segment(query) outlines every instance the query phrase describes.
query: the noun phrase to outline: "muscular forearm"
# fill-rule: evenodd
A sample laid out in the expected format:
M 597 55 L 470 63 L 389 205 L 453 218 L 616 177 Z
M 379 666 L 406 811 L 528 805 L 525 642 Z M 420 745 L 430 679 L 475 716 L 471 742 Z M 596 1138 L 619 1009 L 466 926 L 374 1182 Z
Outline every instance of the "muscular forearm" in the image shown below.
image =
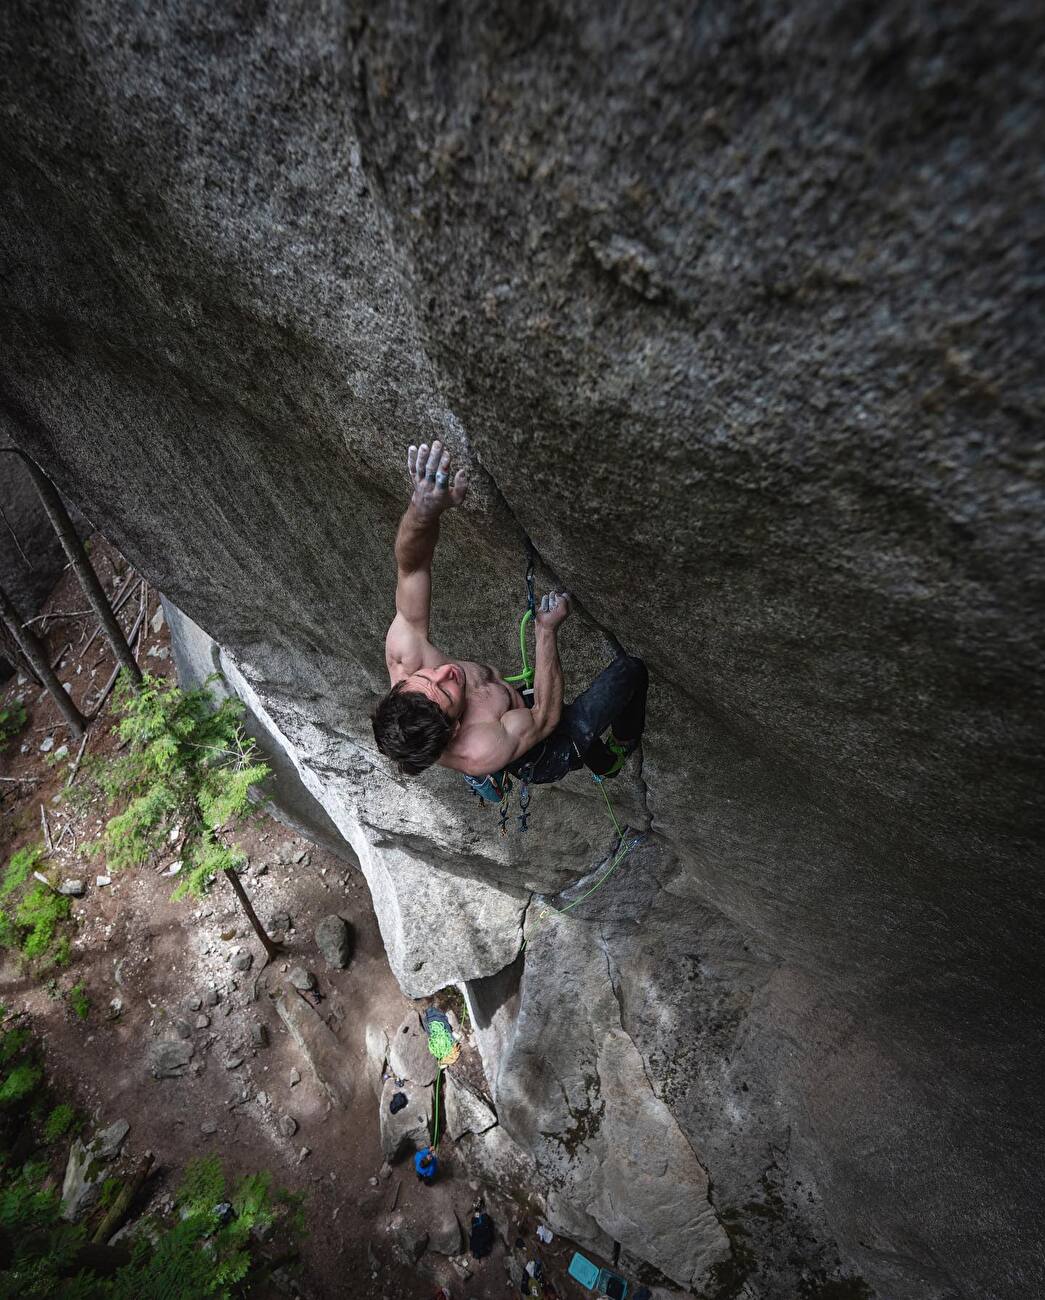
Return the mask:
M 402 573 L 407 574 L 430 568 L 435 548 L 439 535 L 440 513 L 433 510 L 420 510 L 412 500 L 400 522 L 395 543 L 395 557 L 398 570 Z
M 536 657 L 535 661 L 533 717 L 541 732 L 541 739 L 545 738 L 558 723 L 562 712 L 564 687 L 563 676 L 557 643 L 557 628 L 538 625 L 536 635 Z

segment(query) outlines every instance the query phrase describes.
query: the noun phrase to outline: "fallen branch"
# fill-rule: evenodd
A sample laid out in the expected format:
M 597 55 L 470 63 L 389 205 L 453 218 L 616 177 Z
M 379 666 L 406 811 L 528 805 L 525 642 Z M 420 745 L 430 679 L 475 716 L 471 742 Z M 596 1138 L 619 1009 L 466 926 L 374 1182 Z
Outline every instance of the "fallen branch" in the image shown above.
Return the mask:
M 40 813 L 41 823 L 47 848 L 49 854 L 53 854 L 54 847 L 46 814 L 45 806 L 41 802 L 40 809 Z
M 88 741 L 89 733 L 85 732 L 77 754 L 66 783 L 66 788 L 68 788 L 73 784 L 81 763 Z
M 57 671 L 61 664 L 65 656 L 72 648 L 72 643 L 68 642 L 52 665 L 52 670 Z
M 152 1151 L 147 1151 L 132 1179 L 123 1187 L 92 1237 L 92 1244 L 99 1245 L 105 1244 L 118 1229 L 136 1196 L 141 1189 L 152 1168 L 154 1157 Z
M 38 783 L 39 778 L 29 777 L 8 777 L 0 776 L 0 781 L 12 783 Z
M 85 617 L 89 617 L 93 611 L 89 610 L 84 611 L 62 612 L 61 611 L 41 614 L 26 620 L 26 626 L 30 625 L 37 622 L 42 622 L 49 619 L 72 619 Z

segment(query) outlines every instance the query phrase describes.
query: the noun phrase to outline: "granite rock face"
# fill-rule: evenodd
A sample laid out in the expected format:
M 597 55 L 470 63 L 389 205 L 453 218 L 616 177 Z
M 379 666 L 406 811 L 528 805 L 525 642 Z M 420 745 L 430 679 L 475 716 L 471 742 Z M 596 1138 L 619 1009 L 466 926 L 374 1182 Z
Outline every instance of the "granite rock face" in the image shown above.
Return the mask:
M 359 857 L 397 977 L 412 996 L 468 981 L 503 1143 L 513 1142 L 565 1207 L 665 1273 L 725 1294 L 736 1279 L 767 1299 L 856 1274 L 893 1300 L 1039 1293 L 1040 1176 L 1022 1153 L 1041 1149 L 1040 955 L 1043 655 L 1042 292 L 1033 236 L 1042 226 L 1039 7 L 769 4 L 355 6 L 304 9 L 13 3 L 4 14 L 3 381 L 35 418 L 12 433 L 185 616 L 174 636 L 183 661 L 219 661 L 279 759 L 298 822 Z M 526 536 L 541 555 L 539 581 L 573 591 L 576 611 L 562 638 L 568 691 L 581 688 L 619 643 L 648 660 L 653 684 L 644 754 L 613 787 L 616 812 L 642 840 L 597 894 L 520 942 L 560 893 L 605 862 L 616 841 L 599 791 L 578 774 L 534 797 L 528 835 L 503 838 L 448 771 L 400 780 L 374 750 L 366 715 L 383 682 L 382 639 L 392 607 L 391 539 L 405 498 L 404 446 L 440 436 L 473 471 L 471 502 L 445 525 L 434 574 L 436 643 L 513 670 Z M 669 1220 L 647 1219 L 671 1180 L 687 1190 Z

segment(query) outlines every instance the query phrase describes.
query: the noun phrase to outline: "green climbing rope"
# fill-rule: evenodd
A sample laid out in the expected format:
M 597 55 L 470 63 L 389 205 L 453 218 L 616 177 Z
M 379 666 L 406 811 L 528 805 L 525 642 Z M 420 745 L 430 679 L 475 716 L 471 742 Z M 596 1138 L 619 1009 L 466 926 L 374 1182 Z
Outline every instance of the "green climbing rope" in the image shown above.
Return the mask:
M 532 610 L 528 608 L 521 617 L 519 628 L 520 656 L 523 668 L 520 673 L 503 678 L 507 682 L 513 684 L 523 682 L 528 689 L 532 687 L 535 673 L 535 669 L 530 665 L 527 648 L 526 637 L 526 628 L 534 616 Z
M 437 1148 L 439 1132 L 439 1100 L 440 1082 L 442 1071 L 442 1067 L 438 1066 L 435 1084 L 433 1119 L 433 1134 L 431 1146 L 433 1151 Z
M 439 1021 L 434 1021 L 429 1025 L 427 1046 L 429 1051 L 441 1064 L 446 1057 L 451 1055 L 455 1046 L 454 1040 L 449 1030 Z
M 521 949 L 525 949 L 527 943 L 544 919 L 551 913 L 561 915 L 573 909 L 590 896 L 606 882 L 638 842 L 638 838 L 627 842 L 624 833 L 615 815 L 603 781 L 598 777 L 594 778 L 602 793 L 612 822 L 619 839 L 619 846 L 607 870 L 592 886 L 576 899 L 562 908 L 546 907 L 539 912 L 529 936 L 524 936 Z

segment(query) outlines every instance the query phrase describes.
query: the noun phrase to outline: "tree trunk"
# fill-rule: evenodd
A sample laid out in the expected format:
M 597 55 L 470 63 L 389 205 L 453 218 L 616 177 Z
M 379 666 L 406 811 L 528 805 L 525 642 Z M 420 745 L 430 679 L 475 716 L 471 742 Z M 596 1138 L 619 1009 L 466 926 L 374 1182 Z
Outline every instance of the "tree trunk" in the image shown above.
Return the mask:
M 262 944 L 267 954 L 266 965 L 277 957 L 283 950 L 281 946 L 270 938 L 262 926 L 255 912 L 237 873 L 233 870 L 226 868 L 224 873 L 237 896 L 258 938 Z
M 119 663 L 130 675 L 136 685 L 142 682 L 142 673 L 124 636 L 70 517 L 58 492 L 48 477 L 26 453 L 16 448 L 5 448 L 20 457 L 34 483 L 49 519 L 87 598 L 106 633 Z
M 154 1158 L 152 1151 L 147 1151 L 132 1179 L 123 1187 L 91 1238 L 93 1245 L 105 1245 L 119 1228 L 131 1205 L 152 1169 Z
M 0 616 L 31 664 L 35 673 L 58 705 L 74 735 L 79 739 L 84 733 L 88 724 L 51 668 L 46 648 L 36 634 L 23 625 L 23 620 L 4 589 L 0 585 Z

